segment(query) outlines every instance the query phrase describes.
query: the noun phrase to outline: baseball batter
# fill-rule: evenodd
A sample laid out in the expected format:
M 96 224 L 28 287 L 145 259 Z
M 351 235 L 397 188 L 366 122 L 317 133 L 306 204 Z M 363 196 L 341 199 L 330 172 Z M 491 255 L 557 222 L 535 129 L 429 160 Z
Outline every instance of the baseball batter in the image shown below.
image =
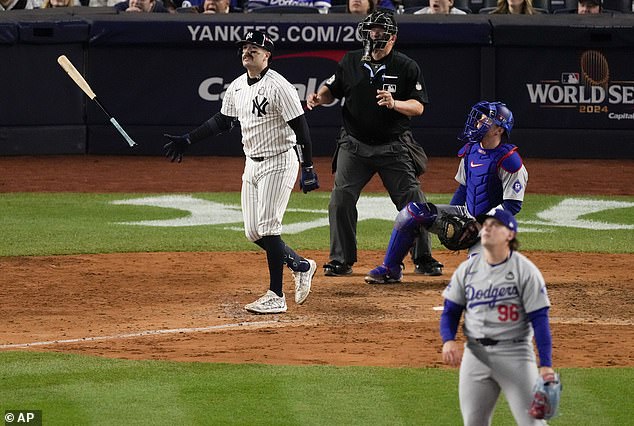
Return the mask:
M 459 393 L 461 411 L 465 425 L 490 425 L 493 413 L 500 391 L 504 392 L 517 425 L 536 425 L 545 423 L 532 417 L 529 412 L 533 398 L 533 386 L 539 374 L 543 376 L 554 374 L 551 361 L 552 347 L 548 314 L 550 303 L 542 274 L 536 266 L 517 250 L 519 244 L 516 238 L 517 222 L 510 212 L 503 210 L 496 210 L 477 218 L 482 223 L 481 240 L 482 250 L 458 266 L 443 294 L 445 300 L 440 322 L 440 332 L 443 343 L 442 353 L 443 361 L 452 366 L 460 366 Z M 464 310 L 463 332 L 466 340 L 463 356 L 455 339 L 459 322 Z M 534 335 L 538 351 L 540 366 L 538 372 L 532 341 Z
M 401 264 L 421 228 L 439 235 L 441 242 L 450 249 L 455 250 L 469 248 L 470 255 L 479 250 L 476 226 L 460 228 L 448 227 L 447 222 L 459 222 L 467 219 L 472 222 L 474 218 L 493 209 L 501 209 L 516 215 L 521 209 L 528 180 L 528 174 L 516 146 L 509 143 L 510 136 L 514 123 L 513 113 L 504 103 L 481 101 L 472 107 L 467 117 L 464 130 L 459 139 L 467 143 L 458 152 L 460 160 L 455 179 L 459 184 L 449 205 L 437 205 L 430 203 L 412 202 L 402 209 L 397 216 L 385 256 L 383 264 L 370 271 L 365 278 L 366 282 L 373 284 L 380 284 L 400 282 L 402 278 Z M 447 244 L 447 239 L 452 239 L 458 243 L 456 248 Z
M 164 135 L 171 141 L 165 145 L 167 158 L 180 162 L 184 153 L 191 144 L 213 135 L 217 135 L 232 128 L 237 120 L 241 125 L 243 149 L 246 157 L 242 180 L 241 201 L 246 238 L 266 250 L 270 280 L 268 292 L 256 301 L 245 306 L 246 310 L 255 313 L 266 314 L 286 312 L 287 306 L 283 288 L 283 264 L 287 265 L 292 271 L 295 281 L 295 300 L 297 304 L 303 303 L 308 296 L 316 269 L 315 261 L 301 257 L 281 240 L 282 220 L 299 170 L 298 157 L 301 164 L 300 188 L 306 193 L 319 187 L 317 176 L 313 169 L 311 138 L 297 91 L 283 76 L 269 68 L 269 61 L 275 46 L 267 34 L 252 30 L 238 45 L 242 63 L 247 72 L 236 79 L 229 85 L 224 96 L 221 111 L 192 132 L 182 136 Z

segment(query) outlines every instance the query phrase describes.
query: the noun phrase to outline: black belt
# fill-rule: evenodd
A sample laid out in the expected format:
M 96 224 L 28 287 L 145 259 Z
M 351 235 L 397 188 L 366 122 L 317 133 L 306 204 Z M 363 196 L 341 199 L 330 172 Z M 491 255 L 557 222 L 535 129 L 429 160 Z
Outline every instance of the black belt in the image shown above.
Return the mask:
M 476 339 L 472 339 L 476 342 L 484 346 L 493 346 L 503 342 L 510 343 L 521 343 L 526 342 L 526 339 L 521 338 L 517 339 L 499 340 L 492 339 L 488 338 L 478 338 Z
M 268 157 L 248 157 L 252 160 L 256 162 L 261 162 L 268 158 L 271 158 L 285 153 L 289 150 L 287 148 L 287 150 L 277 154 L 272 155 Z

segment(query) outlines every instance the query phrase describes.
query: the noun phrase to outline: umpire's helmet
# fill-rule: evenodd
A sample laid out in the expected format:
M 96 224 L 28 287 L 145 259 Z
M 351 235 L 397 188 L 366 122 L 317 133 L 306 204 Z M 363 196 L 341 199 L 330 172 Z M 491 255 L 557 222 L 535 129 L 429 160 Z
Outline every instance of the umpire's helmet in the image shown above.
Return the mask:
M 392 36 L 397 34 L 398 28 L 396 20 L 392 11 L 379 9 L 374 11 L 358 24 L 357 29 L 358 36 L 363 42 L 372 41 L 374 49 L 383 49 Z M 371 40 L 370 31 L 373 27 L 382 27 L 385 32 L 383 38 Z
M 270 52 L 273 52 L 274 48 L 273 42 L 269 36 L 265 33 L 260 31 L 253 30 L 248 32 L 244 38 L 244 39 L 236 43 L 240 49 L 246 44 L 250 43 L 263 48 Z
M 477 142 L 481 141 L 483 136 L 488 132 L 492 124 L 496 124 L 505 130 L 504 134 L 508 140 L 514 124 L 514 119 L 513 114 L 509 108 L 502 102 L 492 102 L 482 101 L 473 106 L 467 118 L 463 134 L 461 139 Z M 486 116 L 486 120 L 482 119 Z

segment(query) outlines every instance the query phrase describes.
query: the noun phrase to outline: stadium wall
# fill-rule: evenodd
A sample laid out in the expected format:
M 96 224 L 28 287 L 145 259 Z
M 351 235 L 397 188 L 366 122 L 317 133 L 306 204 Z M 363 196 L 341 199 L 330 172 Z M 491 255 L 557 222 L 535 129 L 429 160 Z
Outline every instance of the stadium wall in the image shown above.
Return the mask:
M 160 155 L 164 142 L 162 134 L 187 132 L 219 110 L 225 86 L 243 71 L 236 54 L 235 42 L 249 29 L 266 29 L 277 44 L 272 66 L 295 84 L 302 99 L 332 75 L 338 61 L 346 51 L 360 47 L 355 31 L 357 21 L 350 15 L 313 15 L 237 14 L 220 16 L 188 14 L 116 14 L 112 8 L 75 7 L 50 10 L 16 11 L 0 14 L 0 45 L 2 93 L 0 97 L 0 155 L 67 154 L 111 154 Z M 481 99 L 505 101 L 517 116 L 511 142 L 520 145 L 524 156 L 551 158 L 634 158 L 634 14 L 514 16 L 471 15 L 464 16 L 400 15 L 397 48 L 415 59 L 421 66 L 431 101 L 424 115 L 411 121 L 418 141 L 431 156 L 453 156 L 460 145 L 456 139 L 470 106 Z M 340 122 L 340 104 L 306 112 L 315 144 L 315 155 L 332 154 Z M 101 101 L 139 144 L 132 152 L 101 111 L 73 83 L 55 61 L 60 54 L 66 54 L 86 78 Z M 198 155 L 242 155 L 238 130 L 213 143 L 199 144 L 191 151 Z

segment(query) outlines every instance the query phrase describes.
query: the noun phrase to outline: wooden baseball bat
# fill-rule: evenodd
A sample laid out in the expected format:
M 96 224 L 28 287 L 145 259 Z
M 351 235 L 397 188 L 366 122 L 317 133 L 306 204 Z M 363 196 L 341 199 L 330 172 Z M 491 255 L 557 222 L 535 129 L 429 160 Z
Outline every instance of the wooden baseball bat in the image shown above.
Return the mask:
M 71 62 L 65 55 L 60 55 L 57 60 L 59 64 L 79 87 L 91 100 L 95 101 L 100 108 L 108 117 L 112 124 L 128 143 L 131 148 L 137 145 L 116 120 L 98 100 L 95 93 L 87 82 Z

